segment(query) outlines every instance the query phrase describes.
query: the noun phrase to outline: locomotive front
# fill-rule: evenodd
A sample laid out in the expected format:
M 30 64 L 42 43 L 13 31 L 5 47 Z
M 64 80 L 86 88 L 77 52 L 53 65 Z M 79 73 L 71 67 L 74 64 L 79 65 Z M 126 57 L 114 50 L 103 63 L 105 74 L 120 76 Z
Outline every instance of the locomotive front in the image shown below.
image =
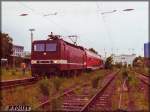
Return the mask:
M 37 40 L 39 41 L 34 41 L 32 44 L 31 62 L 31 66 L 32 76 L 42 75 L 46 75 L 52 73 L 50 74 L 55 73 L 56 73 L 57 70 L 58 72 L 59 66 L 58 62 L 61 60 L 58 60 L 60 55 L 59 51 L 60 49 L 60 44 L 58 40 Z

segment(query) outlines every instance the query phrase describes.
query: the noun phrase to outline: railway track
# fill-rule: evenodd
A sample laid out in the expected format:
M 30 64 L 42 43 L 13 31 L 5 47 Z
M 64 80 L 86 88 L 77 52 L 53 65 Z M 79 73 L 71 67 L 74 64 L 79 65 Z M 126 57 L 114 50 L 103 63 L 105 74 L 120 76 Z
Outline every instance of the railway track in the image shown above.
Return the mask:
M 19 79 L 14 80 L 2 81 L 0 83 L 0 89 L 7 89 L 18 86 L 27 85 L 32 84 L 38 81 L 40 79 L 32 77 L 31 78 Z
M 49 106 L 52 102 L 52 101 L 60 98 L 69 94 L 74 93 L 72 92 L 78 89 L 82 87 L 79 87 L 82 86 L 83 87 L 88 85 L 90 84 L 86 83 L 85 84 L 78 86 L 76 86 L 66 91 L 60 95 L 58 96 L 53 97 L 51 100 L 47 100 L 43 102 L 35 108 L 36 110 L 39 109 L 45 110 L 49 110 Z
M 132 72 L 136 73 L 136 78 L 140 80 L 138 81 L 140 81 L 138 86 L 137 89 L 138 87 L 138 92 L 141 92 L 142 93 L 144 97 L 143 97 L 145 102 L 148 102 L 147 108 L 148 107 L 146 110 L 143 111 L 147 112 L 145 111 L 149 112 L 150 110 L 149 111 L 150 107 L 149 109 L 150 105 L 149 103 L 150 99 L 150 93 L 149 95 L 150 87 L 150 77 L 149 76 L 142 73 L 141 73 L 134 71 Z
M 102 88 L 98 90 L 98 89 L 93 93 L 95 94 L 94 96 L 92 95 L 91 97 L 91 89 L 89 85 L 90 84 L 86 84 L 81 87 L 82 86 L 73 89 L 69 91 L 68 91 L 61 95 L 56 98 L 55 101 L 59 103 L 57 108 L 55 108 L 51 106 L 53 102 L 51 101 L 46 101 L 38 107 L 44 109 L 44 111 L 47 110 L 58 111 L 62 111 L 67 112 L 65 111 L 80 112 L 78 111 L 83 112 L 89 110 L 89 106 L 90 108 L 93 104 L 97 103 L 98 106 L 98 99 L 101 103 L 100 104 L 101 106 L 104 105 L 108 107 L 109 103 L 110 105 L 109 100 L 110 94 L 113 92 L 108 89 L 108 88 L 112 88 L 113 84 L 112 83 L 115 78 L 115 77 L 118 72 L 114 73 L 112 73 L 108 75 L 107 75 L 102 84 Z M 77 93 L 79 92 L 75 92 L 79 90 L 81 92 Z M 103 103 L 106 102 L 106 104 Z M 96 94 L 95 93 L 96 91 Z
M 139 73 L 135 71 L 134 71 L 137 75 L 138 73 L 137 78 L 140 79 L 144 84 L 145 82 L 145 84 L 150 86 L 150 77 L 144 74 Z
M 104 82 L 105 84 L 104 85 L 91 99 L 82 109 L 81 112 L 85 112 L 89 111 L 87 112 L 96 111 L 111 111 L 111 97 L 113 93 L 115 86 L 115 77 L 116 79 L 115 75 L 116 77 L 115 73 L 114 75 L 110 75 L 105 83 L 105 80 Z

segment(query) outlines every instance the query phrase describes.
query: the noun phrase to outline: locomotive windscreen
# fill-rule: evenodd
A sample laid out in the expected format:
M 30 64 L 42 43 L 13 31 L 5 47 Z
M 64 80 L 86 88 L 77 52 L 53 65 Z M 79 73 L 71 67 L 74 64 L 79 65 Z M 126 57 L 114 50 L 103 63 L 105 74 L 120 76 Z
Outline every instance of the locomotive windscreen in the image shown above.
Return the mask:
M 34 51 L 56 51 L 56 48 L 57 44 L 55 43 L 51 43 L 41 44 L 37 43 L 39 44 L 34 44 Z
M 44 51 L 44 49 L 45 45 L 43 44 L 34 44 L 34 51 Z
M 46 45 L 46 51 L 56 51 L 56 43 L 49 43 L 47 44 Z

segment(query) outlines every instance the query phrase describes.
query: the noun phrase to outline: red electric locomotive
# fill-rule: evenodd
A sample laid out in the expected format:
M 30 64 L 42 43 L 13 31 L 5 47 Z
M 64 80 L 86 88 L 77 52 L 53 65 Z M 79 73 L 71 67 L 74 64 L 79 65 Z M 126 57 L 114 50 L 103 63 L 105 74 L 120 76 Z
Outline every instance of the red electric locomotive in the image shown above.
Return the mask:
M 55 35 L 51 35 L 53 34 L 49 35 L 50 38 L 46 40 L 41 40 L 33 41 L 32 45 L 31 62 L 31 67 L 32 75 L 35 76 L 44 74 L 49 75 L 49 74 L 64 75 L 68 75 L 77 74 L 82 71 L 88 69 L 95 69 L 100 67 L 101 61 L 100 57 L 97 55 L 93 53 L 92 53 L 86 49 L 83 48 L 83 47 L 72 44 L 67 42 Z

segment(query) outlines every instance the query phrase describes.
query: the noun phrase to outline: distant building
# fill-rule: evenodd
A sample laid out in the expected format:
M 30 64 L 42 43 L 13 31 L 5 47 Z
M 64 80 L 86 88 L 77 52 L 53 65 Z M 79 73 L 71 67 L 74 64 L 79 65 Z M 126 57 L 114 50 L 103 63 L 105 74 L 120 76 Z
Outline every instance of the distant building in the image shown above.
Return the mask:
M 29 51 L 24 51 L 23 53 L 23 57 L 31 57 L 31 52 Z
M 149 58 L 150 58 L 150 42 L 146 43 L 144 45 L 144 57 Z
M 113 57 L 113 64 L 122 63 L 123 65 L 127 64 L 128 66 L 130 64 L 132 67 L 133 61 L 136 57 L 136 54 L 126 55 L 122 54 L 124 55 L 115 55 L 111 56 Z
M 24 47 L 22 46 L 17 45 L 13 45 L 13 52 L 12 56 L 19 57 L 23 57 L 24 49 Z

